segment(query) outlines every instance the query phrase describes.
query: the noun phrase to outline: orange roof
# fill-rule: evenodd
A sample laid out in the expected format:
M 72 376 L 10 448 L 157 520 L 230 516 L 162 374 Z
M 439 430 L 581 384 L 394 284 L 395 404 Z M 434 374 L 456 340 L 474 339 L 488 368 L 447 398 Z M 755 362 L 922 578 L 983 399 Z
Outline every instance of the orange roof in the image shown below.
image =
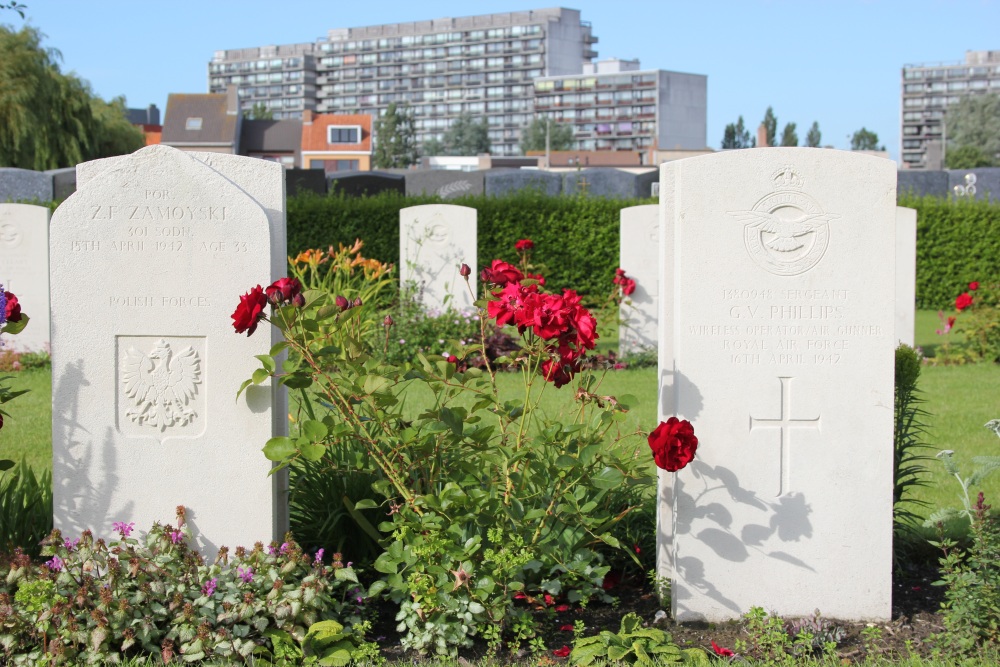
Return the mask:
M 307 111 L 302 122 L 302 151 L 329 151 L 370 153 L 372 146 L 371 136 L 372 124 L 372 116 L 368 114 L 311 114 Z M 328 128 L 332 126 L 359 126 L 361 130 L 360 143 L 328 143 Z

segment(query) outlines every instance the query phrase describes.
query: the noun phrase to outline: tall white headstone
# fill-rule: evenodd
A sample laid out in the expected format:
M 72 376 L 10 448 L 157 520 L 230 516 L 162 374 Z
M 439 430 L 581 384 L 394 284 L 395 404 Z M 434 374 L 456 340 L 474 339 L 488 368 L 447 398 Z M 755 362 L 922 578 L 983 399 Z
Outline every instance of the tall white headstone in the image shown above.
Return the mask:
M 624 299 L 620 308 L 619 345 L 621 354 L 625 355 L 645 350 L 654 350 L 658 343 L 659 270 L 659 206 L 654 204 L 623 208 L 620 213 L 620 268 L 624 270 L 627 276 L 635 281 L 635 291 Z
M 20 350 L 40 351 L 45 349 L 49 342 L 49 266 L 48 245 L 50 212 L 47 207 L 19 204 L 0 204 L 0 281 L 6 289 L 16 295 L 23 310 L 30 318 L 29 324 L 19 335 L 4 338 L 5 346 Z
M 252 337 L 235 334 L 230 316 L 244 293 L 255 284 L 267 285 L 276 276 L 271 239 L 276 232 L 259 200 L 197 158 L 165 146 L 153 146 L 105 164 L 56 211 L 51 224 L 51 256 L 53 331 L 53 461 L 55 526 L 70 534 L 89 528 L 101 537 L 109 535 L 114 521 L 134 522 L 139 530 L 157 521 L 172 521 L 176 505 L 185 505 L 200 549 L 209 554 L 222 545 L 245 545 L 279 536 L 288 524 L 280 480 L 268 476 L 270 465 L 260 452 L 263 442 L 284 429 L 270 387 L 262 385 L 235 399 L 240 384 L 259 364 L 252 355 L 267 353 L 272 343 L 266 325 Z M 273 194 L 281 190 L 281 172 L 261 167 L 262 161 L 246 159 L 248 174 L 262 180 L 246 187 L 277 206 L 271 219 L 283 221 L 283 208 Z
M 472 272 L 468 280 L 473 293 L 477 291 L 477 210 L 470 207 L 439 204 L 406 207 L 400 211 L 400 279 L 403 286 L 412 283 L 421 302 L 427 310 L 443 310 L 447 308 L 462 310 L 472 308 L 474 300 L 459 273 L 460 266 L 464 263 L 469 265 Z
M 916 251 L 917 233 L 917 210 L 905 207 L 896 207 L 896 317 L 895 322 L 896 340 L 909 346 L 914 346 L 915 334 Z
M 671 289 L 672 321 L 661 339 L 661 419 L 674 415 L 692 422 L 700 443 L 696 460 L 661 486 L 660 572 L 672 577 L 673 616 L 679 621 L 732 619 L 758 605 L 783 615 L 809 615 L 818 607 L 825 616 L 848 619 L 889 619 L 891 596 L 895 247 L 895 164 L 888 160 L 831 150 L 774 148 L 729 152 L 668 163 L 661 167 L 662 289 Z

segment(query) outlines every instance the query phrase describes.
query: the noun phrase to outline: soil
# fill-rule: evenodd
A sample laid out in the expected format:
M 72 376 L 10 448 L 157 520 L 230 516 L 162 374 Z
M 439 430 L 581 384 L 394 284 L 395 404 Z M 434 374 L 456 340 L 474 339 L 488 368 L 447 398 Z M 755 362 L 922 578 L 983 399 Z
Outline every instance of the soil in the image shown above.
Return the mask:
M 931 635 L 944 629 L 939 611 L 944 589 L 931 584 L 939 579 L 937 568 L 930 564 L 902 565 L 894 572 L 892 620 L 886 623 L 875 624 L 881 629 L 880 636 L 866 647 L 862 632 L 871 624 L 823 618 L 844 632 L 837 646 L 837 656 L 845 666 L 862 661 L 869 656 L 897 660 L 913 655 L 929 657 L 932 651 Z M 698 647 L 712 655 L 712 641 L 719 647 L 734 649 L 738 639 L 747 640 L 748 636 L 741 622 L 676 624 L 670 619 L 654 621 L 662 607 L 650 586 L 644 582 L 625 580 L 609 592 L 618 597 L 614 605 L 593 603 L 584 609 L 574 608 L 559 613 L 555 607 L 535 610 L 536 621 L 548 650 L 546 658 L 536 662 L 543 665 L 567 660 L 553 655 L 554 651 L 573 644 L 573 632 L 561 629 L 581 619 L 585 624 L 587 636 L 606 629 L 618 632 L 622 616 L 630 612 L 638 614 L 646 623 L 662 628 L 672 636 L 674 642 L 683 648 Z M 392 661 L 408 661 L 420 658 L 415 654 L 405 652 L 400 645 L 393 618 L 397 610 L 394 605 L 384 604 L 378 608 L 370 638 L 378 641 L 385 656 Z M 465 666 L 487 655 L 485 644 L 478 640 L 473 648 L 461 651 L 459 663 Z M 498 656 L 501 662 L 512 659 L 522 661 L 531 657 L 525 645 L 518 653 Z

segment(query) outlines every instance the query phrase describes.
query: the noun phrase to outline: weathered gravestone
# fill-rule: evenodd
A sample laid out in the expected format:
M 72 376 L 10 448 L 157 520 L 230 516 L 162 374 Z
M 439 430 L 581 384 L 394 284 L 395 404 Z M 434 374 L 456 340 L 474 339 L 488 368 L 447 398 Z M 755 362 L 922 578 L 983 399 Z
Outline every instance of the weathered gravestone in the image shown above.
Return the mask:
M 53 189 L 52 178 L 44 172 L 15 168 L 0 168 L 0 202 L 28 202 L 32 201 L 47 202 L 51 201 Z
M 592 168 L 579 171 L 565 172 L 562 188 L 563 193 L 568 195 L 579 194 L 607 198 L 633 198 L 638 196 L 638 179 L 636 174 L 612 168 Z
M 75 166 L 74 167 L 51 170 L 45 172 L 52 180 L 52 194 L 53 201 L 61 201 L 69 197 L 76 189 L 76 183 L 77 179 Z
M 291 197 L 303 192 L 310 192 L 322 196 L 326 196 L 328 186 L 325 172 L 321 169 L 285 169 L 285 178 L 287 195 Z
M 405 179 L 403 175 L 375 171 L 369 172 L 347 171 L 345 172 L 334 172 L 327 175 L 329 185 L 327 189 L 335 195 L 342 194 L 349 196 L 375 196 L 383 192 L 393 192 L 403 195 L 405 191 Z
M 282 479 L 266 475 L 270 467 L 255 445 L 283 432 L 284 410 L 272 399 L 277 390 L 264 384 L 235 400 L 236 390 L 258 364 L 252 355 L 267 354 L 273 339 L 261 330 L 253 337 L 235 335 L 229 315 L 250 286 L 269 283 L 285 259 L 272 257 L 272 238 L 285 232 L 269 226 L 269 214 L 284 221 L 281 166 L 254 159 L 220 155 L 202 156 L 217 168 L 167 146 L 152 146 L 127 156 L 80 166 L 80 189 L 57 210 L 51 225 L 53 341 L 53 461 L 55 526 L 70 534 L 90 527 L 98 536 L 110 536 L 112 521 L 132 521 L 142 530 L 155 521 L 172 521 L 176 505 L 185 505 L 200 550 L 212 554 L 220 545 L 247 545 L 281 535 L 287 525 Z M 258 199 L 236 185 L 243 179 Z M 267 199 L 270 212 L 259 202 Z
M 471 195 L 483 195 L 485 179 L 483 171 L 426 170 L 409 172 L 405 176 L 407 196 L 435 195 L 445 200 Z
M 18 335 L 5 338 L 3 345 L 20 350 L 44 350 L 49 342 L 49 211 L 47 207 L 22 204 L 0 204 L 0 284 L 16 295 L 24 311 L 30 318 L 30 324 Z
M 561 174 L 531 169 L 493 169 L 485 172 L 485 194 L 489 196 L 502 196 L 516 193 L 522 191 L 533 191 L 550 196 L 556 196 L 562 193 L 562 178 Z
M 677 474 L 661 476 L 658 553 L 659 571 L 672 579 L 672 610 L 677 621 L 732 619 L 756 606 L 788 616 L 806 616 L 818 609 L 829 618 L 887 620 L 891 612 L 895 243 L 895 166 L 890 160 L 832 150 L 773 148 L 730 152 L 667 163 L 661 167 L 662 294 L 672 310 L 672 326 L 661 328 L 661 419 L 674 415 L 692 422 L 700 443 L 696 460 Z
M 643 205 L 623 208 L 620 213 L 620 266 L 636 283 L 635 290 L 630 296 L 626 296 L 620 308 L 619 345 L 622 355 L 656 349 L 658 343 L 659 267 L 659 205 Z
M 917 210 L 905 207 L 896 207 L 896 254 L 895 258 L 896 278 L 895 330 L 896 340 L 912 347 L 914 343 L 915 329 L 916 250 L 917 224 Z
M 947 172 L 940 171 L 899 170 L 897 174 L 897 189 L 900 194 L 907 194 L 919 197 L 930 195 L 938 197 L 946 197 L 949 192 L 949 176 Z
M 426 310 L 442 310 L 450 307 L 459 310 L 472 308 L 474 300 L 458 270 L 463 263 L 470 265 L 469 285 L 473 294 L 477 293 L 477 211 L 473 208 L 453 205 L 433 204 L 405 208 L 400 211 L 400 278 L 402 287 L 412 282 L 418 298 Z

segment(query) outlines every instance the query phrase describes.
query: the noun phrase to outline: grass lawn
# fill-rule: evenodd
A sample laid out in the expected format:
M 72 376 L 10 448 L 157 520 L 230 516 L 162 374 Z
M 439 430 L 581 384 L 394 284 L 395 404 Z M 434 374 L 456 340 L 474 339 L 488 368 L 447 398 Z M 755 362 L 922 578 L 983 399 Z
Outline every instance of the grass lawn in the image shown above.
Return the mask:
M 919 386 L 926 401 L 924 407 L 930 413 L 926 441 L 934 447 L 926 452 L 931 456 L 941 449 L 953 449 L 962 472 L 967 475 L 971 469 L 971 457 L 983 455 L 1000 455 L 1000 439 L 982 426 L 991 419 L 1000 418 L 1000 367 L 990 364 L 964 366 L 924 366 Z M 46 370 L 31 370 L 15 374 L 14 387 L 31 389 L 29 393 L 7 404 L 6 409 L 10 413 L 0 434 L 0 457 L 18 460 L 23 456 L 33 468 L 39 471 L 51 468 L 50 373 Z M 639 403 L 620 427 L 622 434 L 653 428 L 656 424 L 656 368 L 613 371 L 604 374 L 593 393 L 616 396 L 631 394 L 639 398 Z M 928 461 L 928 485 L 917 492 L 918 497 L 929 502 L 931 508 L 958 503 L 959 485 L 947 476 L 939 461 Z M 549 385 L 543 393 L 540 409 L 542 415 L 554 418 L 560 415 L 569 416 L 574 408 L 574 393 L 569 386 L 557 391 Z M 931 350 L 940 338 L 933 332 L 939 325 L 935 311 L 918 311 L 916 321 L 916 343 L 926 351 Z M 498 382 L 502 397 L 519 397 L 523 386 L 519 374 L 499 374 Z M 987 480 L 983 489 L 989 502 L 1000 502 L 1000 473 Z M 429 399 L 414 393 L 406 398 L 415 408 Z M 924 515 L 932 510 L 926 509 L 917 512 Z

